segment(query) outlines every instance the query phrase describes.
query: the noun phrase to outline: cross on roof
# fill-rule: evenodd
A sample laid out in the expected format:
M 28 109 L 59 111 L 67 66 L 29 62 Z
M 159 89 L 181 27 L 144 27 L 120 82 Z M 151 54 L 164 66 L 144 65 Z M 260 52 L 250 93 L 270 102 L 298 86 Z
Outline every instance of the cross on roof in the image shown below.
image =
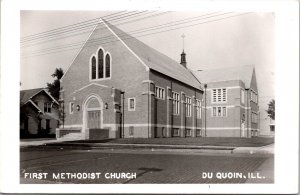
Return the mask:
M 184 49 L 184 41 L 185 35 L 183 33 L 182 36 L 181 36 L 183 40 L 183 51 Z

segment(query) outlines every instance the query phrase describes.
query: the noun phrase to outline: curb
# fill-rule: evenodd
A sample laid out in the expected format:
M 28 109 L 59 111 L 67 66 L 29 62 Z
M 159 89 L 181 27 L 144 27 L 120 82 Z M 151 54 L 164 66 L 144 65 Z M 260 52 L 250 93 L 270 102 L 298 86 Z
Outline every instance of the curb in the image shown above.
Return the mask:
M 192 151 L 196 151 L 200 153 L 215 153 L 248 154 L 273 154 L 274 152 L 272 148 L 272 144 L 260 147 L 236 147 L 230 146 L 232 147 L 222 146 L 206 146 L 184 145 L 169 145 L 147 144 L 128 144 L 96 143 L 81 143 L 59 142 L 54 142 L 50 143 L 46 143 L 27 145 L 20 145 L 21 150 L 24 150 L 32 148 L 43 149 L 52 149 L 61 150 L 65 149 L 74 150 L 87 150 L 122 149 L 144 149 L 152 151 L 165 150 L 185 150 L 181 152 L 190 150 Z

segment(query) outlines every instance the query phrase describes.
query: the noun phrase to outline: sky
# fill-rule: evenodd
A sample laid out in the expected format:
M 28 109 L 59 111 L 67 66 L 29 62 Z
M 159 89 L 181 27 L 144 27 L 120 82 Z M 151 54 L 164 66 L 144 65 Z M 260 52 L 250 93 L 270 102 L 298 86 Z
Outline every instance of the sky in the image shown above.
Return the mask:
M 140 36 L 144 34 L 131 34 L 135 37 L 164 54 L 179 62 L 181 53 L 183 49 L 183 42 L 182 35 L 185 34 L 184 43 L 184 50 L 187 55 L 187 66 L 192 70 L 205 70 L 219 68 L 224 68 L 233 66 L 254 65 L 258 84 L 261 108 L 265 110 L 267 104 L 275 95 L 274 79 L 275 75 L 275 61 L 274 57 L 275 49 L 275 15 L 272 13 L 262 12 L 240 13 L 236 12 L 232 13 L 222 12 L 180 12 L 176 11 L 162 14 L 162 12 L 148 13 L 150 15 L 160 13 L 161 15 L 121 25 L 116 21 L 110 21 L 124 31 L 129 33 L 133 31 L 167 23 L 175 24 L 174 22 L 201 16 L 205 17 L 200 20 L 180 25 L 175 27 L 191 26 L 145 36 Z M 60 67 L 66 70 L 80 49 L 80 45 L 64 52 L 58 52 L 45 55 L 36 55 L 35 52 L 42 49 L 65 46 L 66 44 L 77 43 L 83 43 L 87 38 L 93 26 L 90 27 L 89 32 L 75 36 L 68 36 L 67 38 L 48 41 L 42 43 L 28 42 L 21 47 L 21 89 L 27 89 L 41 87 L 45 87 L 47 82 L 53 82 L 51 75 L 56 67 Z M 21 11 L 20 20 L 21 38 L 73 24 L 115 13 L 110 11 Z M 236 16 L 216 21 L 208 22 L 207 21 L 224 18 L 229 16 Z M 171 27 L 163 29 L 171 29 Z

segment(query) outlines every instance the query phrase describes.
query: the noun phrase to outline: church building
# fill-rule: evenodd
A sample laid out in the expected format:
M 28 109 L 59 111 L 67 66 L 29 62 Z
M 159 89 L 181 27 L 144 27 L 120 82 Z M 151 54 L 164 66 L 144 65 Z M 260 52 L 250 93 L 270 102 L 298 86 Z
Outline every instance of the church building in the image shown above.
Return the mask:
M 218 86 L 213 83 L 204 86 L 203 83 L 207 80 L 202 80 L 202 76 L 188 69 L 186 65 L 186 55 L 183 50 L 181 57 L 181 62 L 179 63 L 150 47 L 104 20 L 100 20 L 99 24 L 94 29 L 60 81 L 61 82 L 60 103 L 64 111 L 63 123 L 56 131 L 57 138 L 82 139 L 128 138 L 186 137 L 209 136 L 230 136 L 239 137 L 244 136 L 241 129 L 251 129 L 252 126 L 241 126 L 241 119 L 245 113 L 245 121 L 248 116 L 246 112 L 240 112 L 241 118 L 229 120 L 240 121 L 233 125 L 224 122 L 220 122 L 222 117 L 231 118 L 237 117 L 238 113 L 232 112 L 232 104 L 219 106 L 213 102 L 209 103 L 204 100 L 206 90 L 212 94 L 212 102 L 215 97 L 219 104 L 219 87 L 222 101 L 229 102 L 229 95 L 233 89 L 231 85 Z M 239 81 L 234 81 L 234 87 L 240 86 L 239 90 L 249 88 Z M 234 128 L 228 132 L 228 125 Z M 214 117 L 210 112 L 214 113 L 219 117 Z M 221 107 L 221 115 L 219 116 L 219 107 Z M 216 131 L 214 128 L 221 128 Z M 223 125 L 227 125 L 223 130 Z M 246 133 L 247 137 L 252 137 Z

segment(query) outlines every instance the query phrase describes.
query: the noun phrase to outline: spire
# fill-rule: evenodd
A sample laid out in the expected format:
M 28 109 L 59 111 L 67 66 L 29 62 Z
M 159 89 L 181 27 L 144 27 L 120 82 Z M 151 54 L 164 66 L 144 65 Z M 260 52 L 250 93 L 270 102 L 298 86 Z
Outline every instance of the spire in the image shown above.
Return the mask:
M 183 50 L 181 54 L 181 59 L 180 64 L 184 66 L 186 69 L 186 63 L 187 65 L 186 59 L 186 55 L 184 51 L 184 41 L 185 35 L 184 34 L 180 37 L 182 37 L 183 43 Z

